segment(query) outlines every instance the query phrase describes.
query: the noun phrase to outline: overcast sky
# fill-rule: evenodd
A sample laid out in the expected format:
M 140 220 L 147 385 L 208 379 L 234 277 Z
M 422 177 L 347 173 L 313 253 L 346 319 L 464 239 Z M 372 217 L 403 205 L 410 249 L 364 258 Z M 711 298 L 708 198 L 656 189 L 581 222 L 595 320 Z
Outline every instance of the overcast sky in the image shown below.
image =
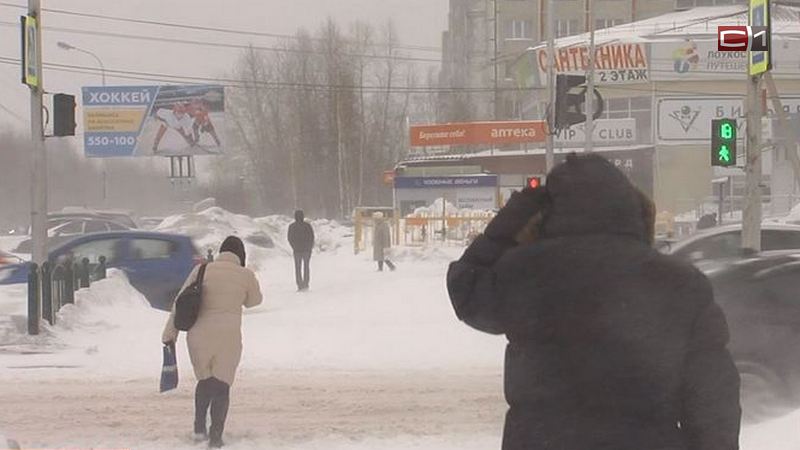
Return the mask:
M 395 21 L 402 44 L 440 47 L 441 33 L 446 28 L 448 0 L 230 0 L 222 2 L 206 0 L 158 0 L 136 1 L 84 0 L 42 0 L 43 7 L 55 9 L 178 23 L 292 35 L 298 27 L 315 28 L 330 15 L 343 25 L 358 19 L 380 26 L 390 18 Z M 97 63 L 88 55 L 60 50 L 55 43 L 61 40 L 97 53 L 108 69 L 130 70 L 210 77 L 219 76 L 229 71 L 238 53 L 239 49 L 222 49 L 180 44 L 147 42 L 116 38 L 91 36 L 47 30 L 43 37 L 45 62 L 95 67 Z M 184 30 L 44 13 L 43 20 L 44 26 L 161 37 L 268 46 L 278 43 L 275 39 Z M 19 67 L 0 64 L 0 103 L 25 119 L 25 123 L 0 108 L 0 125 L 28 127 L 28 91 L 19 81 Z M 0 5 L 0 57 L 19 58 L 19 17 L 25 10 Z M 81 85 L 100 85 L 100 76 L 45 71 L 45 88 L 51 92 L 78 93 Z M 109 77 L 108 84 L 142 84 L 137 82 Z M 417 53 L 419 57 L 438 58 L 437 53 Z M 4 3 L 25 4 L 22 0 L 0 0 Z

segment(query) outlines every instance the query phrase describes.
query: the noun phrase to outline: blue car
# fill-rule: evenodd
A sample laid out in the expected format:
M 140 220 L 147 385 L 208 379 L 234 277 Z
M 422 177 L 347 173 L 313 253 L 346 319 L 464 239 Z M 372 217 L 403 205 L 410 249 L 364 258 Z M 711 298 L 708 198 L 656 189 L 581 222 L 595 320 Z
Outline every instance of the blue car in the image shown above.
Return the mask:
M 126 231 L 89 234 L 77 237 L 50 250 L 49 261 L 53 264 L 58 264 L 68 260 L 79 261 L 88 258 L 91 268 L 97 267 L 100 256 L 106 256 L 107 267 L 121 270 L 126 274 L 131 284 L 144 295 L 153 307 L 162 310 L 169 310 L 182 285 L 195 265 L 202 262 L 203 258 L 196 249 L 189 237 L 184 236 L 150 232 Z M 0 266 L 0 284 L 17 284 L 28 282 L 29 263 Z

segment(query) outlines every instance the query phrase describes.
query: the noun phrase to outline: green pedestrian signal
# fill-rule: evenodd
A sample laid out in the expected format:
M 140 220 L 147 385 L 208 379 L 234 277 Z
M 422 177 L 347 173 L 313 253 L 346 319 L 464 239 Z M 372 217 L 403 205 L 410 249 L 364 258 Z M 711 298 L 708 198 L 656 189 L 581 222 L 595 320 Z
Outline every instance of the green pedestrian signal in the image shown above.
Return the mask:
M 736 143 L 737 139 L 736 119 L 714 119 L 712 122 L 712 132 L 711 141 L 712 145 L 711 152 L 711 165 L 725 167 L 735 166 L 737 161 Z

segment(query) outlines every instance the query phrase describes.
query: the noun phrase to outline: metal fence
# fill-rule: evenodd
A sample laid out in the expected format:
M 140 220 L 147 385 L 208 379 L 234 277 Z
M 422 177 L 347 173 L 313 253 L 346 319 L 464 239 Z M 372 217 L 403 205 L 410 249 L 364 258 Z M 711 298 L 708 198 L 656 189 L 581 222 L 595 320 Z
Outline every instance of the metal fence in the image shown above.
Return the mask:
M 54 265 L 47 261 L 40 267 L 34 263 L 30 265 L 28 280 L 28 334 L 35 335 L 39 333 L 39 321 L 43 319 L 53 326 L 56 322 L 57 314 L 63 305 L 74 303 L 76 291 L 83 288 L 89 288 L 92 282 L 106 278 L 107 269 L 105 256 L 101 256 L 96 266 L 92 267 L 88 258 L 84 258 L 80 263 L 68 259 L 61 263 Z
M 393 245 L 414 246 L 422 246 L 440 244 L 450 245 L 466 243 L 482 232 L 495 215 L 491 212 L 482 213 L 474 212 L 467 214 L 462 214 L 441 216 L 415 215 L 394 219 L 388 221 L 392 230 L 392 237 Z M 372 247 L 374 229 L 374 220 L 368 218 L 362 219 L 357 217 L 354 223 L 355 233 L 355 254 Z

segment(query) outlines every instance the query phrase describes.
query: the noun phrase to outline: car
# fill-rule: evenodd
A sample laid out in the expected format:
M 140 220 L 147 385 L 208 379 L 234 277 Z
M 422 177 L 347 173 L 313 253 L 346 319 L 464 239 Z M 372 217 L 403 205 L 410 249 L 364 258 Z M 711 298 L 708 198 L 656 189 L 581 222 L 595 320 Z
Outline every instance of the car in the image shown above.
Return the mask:
M 660 248 L 663 252 L 671 254 L 681 259 L 695 263 L 705 263 L 722 260 L 734 259 L 742 255 L 741 242 L 742 224 L 733 224 L 716 227 L 699 232 L 679 242 L 668 242 Z M 762 251 L 768 251 L 800 249 L 800 226 L 783 224 L 766 223 L 762 225 Z
M 138 225 L 134 220 L 130 211 L 118 210 L 100 210 L 78 207 L 64 207 L 60 213 L 52 213 L 48 215 L 49 218 L 64 217 L 99 217 L 119 223 L 131 229 L 137 229 Z
M 706 272 L 713 287 L 716 301 L 725 313 L 730 331 L 730 350 L 742 377 L 742 396 L 746 418 L 751 421 L 765 419 L 800 406 L 800 251 L 776 251 L 738 258 Z
M 48 220 L 48 247 L 54 247 L 68 240 L 78 236 L 91 233 L 111 231 L 120 231 L 129 230 L 130 228 L 124 225 L 99 216 L 94 217 L 88 216 L 87 217 L 61 218 L 52 218 Z M 28 239 L 21 242 L 14 251 L 18 253 L 31 253 L 32 247 L 32 241 Z
M 194 245 L 190 237 L 186 236 L 152 232 L 136 231 L 120 231 L 116 232 L 95 233 L 77 237 L 51 250 L 47 261 L 55 265 L 71 261 L 78 262 L 88 258 L 92 272 L 97 267 L 101 256 L 106 258 L 108 268 L 118 269 L 125 273 L 131 285 L 141 292 L 153 307 L 166 311 L 171 309 L 173 302 L 184 282 L 195 265 L 205 261 Z M 28 282 L 29 262 L 0 267 L 0 284 L 16 284 Z

